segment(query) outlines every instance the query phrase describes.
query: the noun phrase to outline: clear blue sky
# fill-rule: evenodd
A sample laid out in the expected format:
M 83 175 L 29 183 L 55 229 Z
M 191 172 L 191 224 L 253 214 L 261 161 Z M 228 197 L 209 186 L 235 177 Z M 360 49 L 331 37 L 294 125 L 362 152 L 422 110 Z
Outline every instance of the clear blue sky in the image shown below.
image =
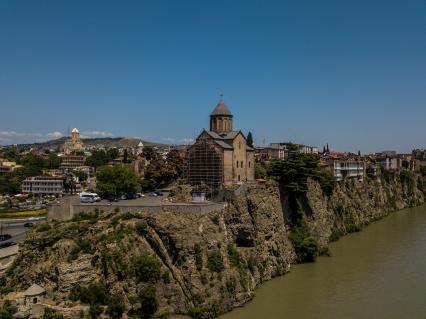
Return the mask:
M 328 142 L 331 148 L 338 150 L 369 151 L 388 149 L 409 151 L 414 147 L 426 147 L 425 127 L 426 119 L 426 2 L 422 0 L 376 1 L 372 0 L 228 1 L 36 1 L 2 0 L 0 6 L 0 144 L 18 141 L 41 140 L 65 133 L 68 127 L 77 127 L 87 136 L 134 136 L 161 142 L 192 138 L 208 125 L 208 116 L 223 92 L 225 101 L 235 115 L 235 127 L 253 132 L 256 142 L 290 141 L 321 146 Z

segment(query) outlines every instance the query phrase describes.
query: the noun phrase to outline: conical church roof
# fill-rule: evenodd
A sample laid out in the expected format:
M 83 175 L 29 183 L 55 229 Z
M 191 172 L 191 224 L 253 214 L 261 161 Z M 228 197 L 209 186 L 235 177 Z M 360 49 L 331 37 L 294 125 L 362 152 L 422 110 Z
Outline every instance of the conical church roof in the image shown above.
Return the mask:
M 211 116 L 222 116 L 220 115 L 231 116 L 231 117 L 233 116 L 231 112 L 224 102 L 223 99 L 221 99 L 211 114 Z

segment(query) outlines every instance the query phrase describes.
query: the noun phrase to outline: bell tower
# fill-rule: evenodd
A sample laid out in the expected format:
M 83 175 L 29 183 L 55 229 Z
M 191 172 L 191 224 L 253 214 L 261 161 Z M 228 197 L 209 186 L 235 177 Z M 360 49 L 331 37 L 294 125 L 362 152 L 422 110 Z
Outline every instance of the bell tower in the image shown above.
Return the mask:
M 218 134 L 227 133 L 231 132 L 233 129 L 233 116 L 228 107 L 227 107 L 224 102 L 222 98 L 213 111 L 210 116 L 210 130 Z

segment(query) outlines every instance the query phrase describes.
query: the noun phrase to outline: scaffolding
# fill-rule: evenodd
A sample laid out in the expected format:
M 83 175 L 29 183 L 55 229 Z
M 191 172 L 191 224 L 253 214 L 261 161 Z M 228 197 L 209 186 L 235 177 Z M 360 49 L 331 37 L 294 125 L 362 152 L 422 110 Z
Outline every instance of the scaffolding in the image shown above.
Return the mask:
M 211 190 L 214 193 L 221 189 L 223 184 L 223 163 L 222 154 L 216 149 L 214 141 L 208 140 L 200 140 L 189 149 L 188 154 L 187 174 L 188 182 L 192 185 L 207 185 Z

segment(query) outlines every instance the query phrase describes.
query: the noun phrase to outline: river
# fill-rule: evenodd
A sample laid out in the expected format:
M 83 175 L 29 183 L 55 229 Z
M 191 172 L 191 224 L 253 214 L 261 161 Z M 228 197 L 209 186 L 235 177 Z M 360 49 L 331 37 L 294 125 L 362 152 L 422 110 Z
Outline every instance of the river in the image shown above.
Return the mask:
M 220 317 L 220 319 L 268 319 L 295 318 L 299 319 L 362 318 L 388 319 L 397 318 L 426 318 L 426 206 L 416 208 L 406 209 L 392 214 L 384 219 L 373 223 L 360 232 L 343 237 L 337 242 L 330 245 L 332 257 L 321 257 L 314 263 L 295 266 L 290 273 L 266 283 L 257 290 L 255 298 L 244 306 Z

